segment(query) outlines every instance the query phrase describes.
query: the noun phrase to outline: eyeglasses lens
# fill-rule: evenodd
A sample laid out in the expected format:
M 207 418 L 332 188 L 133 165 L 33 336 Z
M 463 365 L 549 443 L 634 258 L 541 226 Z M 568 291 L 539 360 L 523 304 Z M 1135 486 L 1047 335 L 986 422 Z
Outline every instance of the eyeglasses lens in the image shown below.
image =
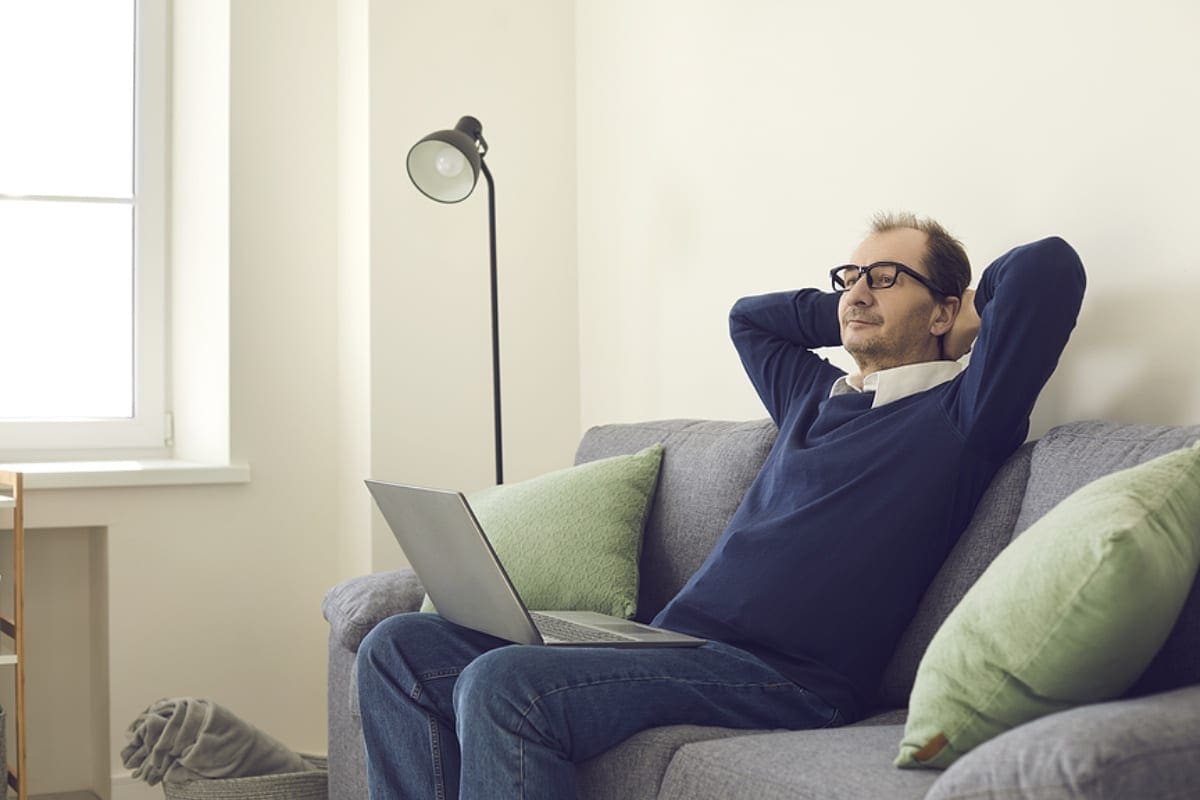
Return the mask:
M 856 284 L 862 275 L 866 275 L 868 289 L 884 289 L 892 287 L 896 282 L 898 270 L 894 265 L 879 264 L 864 268 L 860 268 L 856 266 L 848 266 L 837 269 L 834 273 L 834 282 L 835 288 L 848 291 Z
M 868 273 L 868 287 L 874 289 L 878 289 L 889 288 L 895 284 L 897 273 L 897 268 L 892 265 L 879 265 L 871 267 Z

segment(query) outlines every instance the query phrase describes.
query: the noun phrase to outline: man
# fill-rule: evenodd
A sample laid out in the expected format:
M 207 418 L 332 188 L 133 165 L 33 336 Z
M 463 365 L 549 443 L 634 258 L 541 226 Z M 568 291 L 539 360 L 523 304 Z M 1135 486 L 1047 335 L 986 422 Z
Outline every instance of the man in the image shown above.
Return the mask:
M 843 724 L 863 716 L 889 656 L 924 590 L 963 529 L 995 471 L 1026 437 L 1030 411 L 1066 343 L 1081 303 L 1085 277 L 1078 255 L 1057 237 L 1016 248 L 993 263 L 970 293 L 970 266 L 960 244 L 935 223 L 901 215 L 877 218 L 872 233 L 831 276 L 835 292 L 804 290 L 742 299 L 731 312 L 731 333 L 747 373 L 780 431 L 760 473 L 705 563 L 653 623 L 711 640 L 700 648 L 631 650 L 516 646 L 429 615 L 407 613 L 382 622 L 364 639 L 358 655 L 359 692 L 372 798 L 569 798 L 575 796 L 575 763 L 591 758 L 644 728 L 672 724 L 805 729 Z M 841 342 L 859 367 L 849 376 L 811 351 Z M 974 342 L 968 368 L 956 361 Z

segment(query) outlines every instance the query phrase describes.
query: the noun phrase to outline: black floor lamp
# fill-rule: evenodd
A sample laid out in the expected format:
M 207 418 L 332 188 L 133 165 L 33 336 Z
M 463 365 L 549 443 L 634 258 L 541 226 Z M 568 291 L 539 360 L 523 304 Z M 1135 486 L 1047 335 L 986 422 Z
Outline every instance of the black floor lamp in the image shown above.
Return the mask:
M 407 158 L 407 170 L 412 181 L 423 194 L 438 202 L 456 203 L 466 199 L 472 192 L 481 171 L 487 181 L 489 199 L 488 208 L 490 251 L 491 301 L 496 484 L 503 484 L 503 472 L 499 349 L 494 186 L 492 175 L 483 159 L 488 149 L 482 134 L 482 124 L 474 117 L 463 116 L 452 130 L 442 130 L 425 136 L 412 147 Z

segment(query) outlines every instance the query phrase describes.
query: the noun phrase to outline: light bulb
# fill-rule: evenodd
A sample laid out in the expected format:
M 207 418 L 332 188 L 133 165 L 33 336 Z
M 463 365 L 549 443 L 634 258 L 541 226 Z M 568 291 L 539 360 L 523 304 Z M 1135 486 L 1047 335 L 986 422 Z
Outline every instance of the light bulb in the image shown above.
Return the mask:
M 460 151 L 452 147 L 445 147 L 437 155 L 435 161 L 435 166 L 439 174 L 448 178 L 454 178 L 461 174 L 466 164 L 466 159 Z

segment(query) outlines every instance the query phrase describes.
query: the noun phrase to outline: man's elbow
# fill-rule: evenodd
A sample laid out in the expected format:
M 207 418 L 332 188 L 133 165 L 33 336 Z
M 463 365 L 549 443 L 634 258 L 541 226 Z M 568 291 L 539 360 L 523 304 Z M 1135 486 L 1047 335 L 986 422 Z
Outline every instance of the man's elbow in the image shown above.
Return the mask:
M 1029 245 L 1033 255 L 1039 262 L 1044 273 L 1043 277 L 1048 288 L 1052 291 L 1076 294 L 1081 297 L 1086 287 L 1086 274 L 1082 260 L 1074 248 L 1064 238 L 1057 236 L 1050 236 Z
M 750 311 L 749 306 L 754 297 L 744 297 L 737 300 L 731 308 L 728 316 L 730 333 L 732 337 L 739 331 L 744 330 L 751 326 L 748 320 Z

